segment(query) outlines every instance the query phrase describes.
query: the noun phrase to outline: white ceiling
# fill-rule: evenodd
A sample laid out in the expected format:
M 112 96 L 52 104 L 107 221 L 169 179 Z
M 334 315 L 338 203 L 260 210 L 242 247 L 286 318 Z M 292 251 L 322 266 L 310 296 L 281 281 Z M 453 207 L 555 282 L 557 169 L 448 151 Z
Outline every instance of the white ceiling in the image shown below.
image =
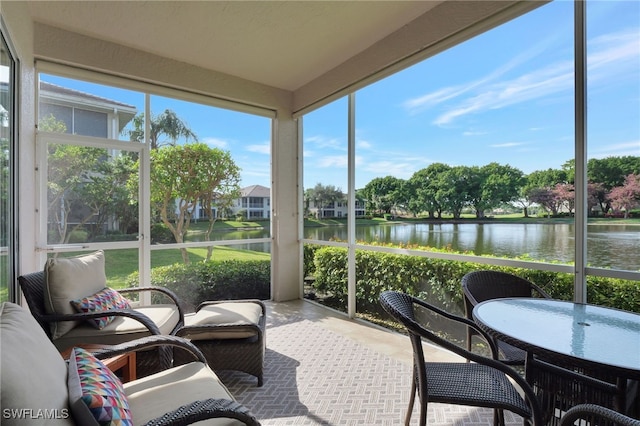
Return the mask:
M 286 90 L 295 90 L 330 70 L 439 5 L 443 1 L 430 0 L 426 1 L 30 1 L 28 7 L 35 21 L 78 33 L 113 42 L 155 54 Z

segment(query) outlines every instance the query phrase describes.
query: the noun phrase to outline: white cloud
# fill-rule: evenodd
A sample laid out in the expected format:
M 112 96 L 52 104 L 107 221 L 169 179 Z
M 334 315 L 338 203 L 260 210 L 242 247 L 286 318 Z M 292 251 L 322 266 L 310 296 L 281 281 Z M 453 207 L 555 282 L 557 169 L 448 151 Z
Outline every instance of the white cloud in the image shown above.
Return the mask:
M 422 156 L 418 156 L 412 153 L 402 154 L 398 152 L 378 152 L 376 158 L 362 158 L 360 161 L 359 170 L 370 173 L 373 177 L 382 177 L 390 175 L 404 179 L 408 179 L 417 171 L 428 166 L 434 161 Z
M 356 147 L 362 149 L 370 149 L 374 146 L 371 143 L 365 140 L 357 140 L 356 143 Z
M 489 145 L 490 147 L 497 148 L 506 148 L 519 146 L 526 145 L 526 143 L 522 142 L 506 142 L 508 143 L 495 144 Z
M 635 141 L 625 142 L 615 144 L 605 145 L 596 149 L 592 150 L 587 149 L 587 151 L 589 158 L 604 158 L 612 156 L 640 156 L 640 139 Z
M 401 162 L 389 160 L 383 160 L 379 161 L 367 162 L 362 168 L 365 171 L 370 172 L 381 177 L 388 176 L 392 176 L 404 179 L 410 178 L 415 171 L 419 170 L 414 162 Z
M 229 145 L 228 141 L 212 137 L 207 137 L 202 140 L 202 142 L 212 147 L 225 148 Z
M 490 82 L 499 78 L 518 66 L 541 54 L 550 44 L 553 41 L 549 38 L 541 41 L 530 49 L 522 53 L 484 77 L 478 79 L 464 84 L 448 87 L 440 89 L 432 93 L 421 96 L 417 98 L 407 100 L 403 105 L 411 115 L 418 113 L 427 108 L 461 96 L 479 87 L 483 87 Z
M 347 160 L 348 162 L 347 156 L 343 155 L 339 155 L 337 156 L 325 156 L 320 158 L 314 162 L 314 166 L 321 168 L 333 168 L 331 167 L 340 168 L 347 168 Z
M 254 144 L 246 146 L 245 150 L 256 153 L 269 155 L 271 152 L 270 142 L 269 141 L 258 144 Z
M 306 137 L 304 141 L 306 147 L 307 144 L 312 145 L 316 148 L 321 149 L 332 149 L 336 150 L 345 151 L 346 149 L 346 143 L 341 141 L 337 138 L 332 138 L 321 135 Z
M 403 105 L 411 115 L 440 104 L 440 109 L 447 109 L 433 121 L 437 125 L 446 125 L 465 115 L 503 108 L 516 104 L 564 93 L 572 93 L 574 81 L 574 66 L 572 58 L 540 66 L 536 70 L 531 64 L 542 64 L 538 57 L 547 50 L 555 48 L 551 45 L 554 39 L 550 38 L 541 42 L 489 74 L 474 81 L 443 88 L 419 97 L 407 100 Z M 638 38 L 637 29 L 617 32 L 589 40 L 588 67 L 589 82 L 606 79 L 619 79 L 627 75 L 638 77 L 631 73 L 637 65 L 638 50 L 637 43 Z M 524 63 L 526 72 L 509 79 L 501 79 L 509 72 L 514 71 Z
M 465 131 L 464 133 L 463 131 L 463 136 L 476 136 L 483 135 L 487 134 L 487 132 L 479 131 Z
M 434 123 L 438 125 L 448 124 L 457 118 L 468 114 L 506 107 L 515 104 L 536 99 L 565 91 L 571 90 L 573 86 L 573 63 L 568 61 L 550 65 L 546 67 L 520 76 L 514 79 L 496 83 L 486 86 L 482 92 L 462 100 L 455 106 L 447 112 L 437 117 Z

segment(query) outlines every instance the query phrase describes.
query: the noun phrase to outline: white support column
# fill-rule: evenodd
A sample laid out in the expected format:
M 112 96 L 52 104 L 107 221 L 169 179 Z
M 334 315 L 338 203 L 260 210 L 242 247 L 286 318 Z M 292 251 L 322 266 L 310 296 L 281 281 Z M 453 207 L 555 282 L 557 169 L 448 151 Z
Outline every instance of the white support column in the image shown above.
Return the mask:
M 151 116 L 150 95 L 147 93 L 145 97 L 144 127 L 145 131 L 144 144 L 144 149 L 140 152 L 139 189 L 139 201 L 138 205 L 139 211 L 139 229 L 138 233 L 139 237 L 139 286 L 149 286 L 151 283 L 151 237 L 150 233 L 151 223 L 150 190 L 150 142 L 149 138 L 151 126 L 150 120 Z M 151 296 L 149 292 L 141 293 L 141 302 L 147 304 L 151 304 Z
M 357 308 L 356 291 L 356 263 L 355 246 L 356 242 L 355 223 L 355 116 L 356 100 L 355 93 L 350 93 L 348 100 L 348 217 L 347 219 L 348 231 L 348 315 L 351 319 L 355 317 Z
M 279 110 L 277 116 L 273 121 L 272 138 L 271 193 L 272 197 L 271 232 L 272 241 L 271 296 L 274 301 L 283 301 L 300 299 L 302 291 L 302 277 L 300 257 L 301 253 L 299 233 L 300 207 L 299 197 L 301 176 L 298 172 L 302 155 L 297 121 L 292 117 L 290 111 L 286 112 Z

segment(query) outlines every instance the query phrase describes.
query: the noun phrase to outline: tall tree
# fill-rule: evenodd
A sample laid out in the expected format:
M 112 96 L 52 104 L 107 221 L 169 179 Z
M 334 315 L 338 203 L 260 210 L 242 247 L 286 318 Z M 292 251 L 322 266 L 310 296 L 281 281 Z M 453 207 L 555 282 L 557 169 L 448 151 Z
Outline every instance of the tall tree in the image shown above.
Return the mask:
M 381 213 L 391 213 L 393 209 L 400 205 L 404 205 L 407 200 L 403 192 L 404 180 L 393 176 L 373 178 L 362 190 L 362 195 L 366 197 L 367 202 L 376 210 Z
M 451 170 L 451 166 L 443 163 L 432 163 L 427 167 L 416 172 L 412 176 L 409 180 L 410 185 L 415 194 L 415 198 L 411 200 L 412 210 L 420 212 L 427 211 L 430 218 L 441 217 L 446 196 L 445 195 L 446 188 L 444 186 L 443 182 L 447 172 Z
M 528 176 L 522 176 L 522 185 L 518 190 L 518 196 L 510 202 L 514 207 L 518 207 L 522 208 L 524 217 L 527 218 L 529 217 L 529 209 L 534 203 L 530 198 L 530 190 L 532 189 L 529 184 Z
M 623 156 L 619 157 L 608 157 L 600 159 L 589 159 L 587 166 L 587 174 L 589 182 L 600 183 L 604 186 L 604 189 L 608 191 L 615 187 L 624 185 L 626 177 L 631 174 L 640 174 L 640 156 Z
M 493 162 L 479 168 L 475 167 L 469 169 L 470 176 L 469 191 L 470 204 L 474 207 L 477 219 L 484 217 L 485 211 L 499 206 L 503 203 L 507 203 L 517 198 L 520 189 L 523 185 L 524 179 L 522 171 L 511 166 Z
M 216 148 L 212 148 L 202 142 L 183 145 L 165 146 L 151 152 L 151 168 L 150 172 L 151 182 L 151 200 L 158 210 L 161 221 L 173 233 L 176 243 L 183 243 L 196 208 L 203 202 L 202 208 L 208 209 L 210 224 L 205 240 L 209 240 L 215 218 L 210 209 L 219 199 L 223 205 L 239 195 L 240 169 L 234 162 L 229 152 Z M 184 263 L 189 263 L 188 251 L 182 247 L 181 251 Z M 137 184 L 137 175 L 132 182 Z M 208 254 L 208 259 L 211 255 L 211 249 Z
M 473 184 L 472 171 L 470 167 L 464 166 L 456 166 L 445 172 L 438 179 L 442 185 L 438 193 L 438 198 L 443 199 L 442 203 L 445 209 L 450 211 L 453 215 L 454 219 L 460 219 L 463 208 L 468 205 L 470 198 L 470 192 Z

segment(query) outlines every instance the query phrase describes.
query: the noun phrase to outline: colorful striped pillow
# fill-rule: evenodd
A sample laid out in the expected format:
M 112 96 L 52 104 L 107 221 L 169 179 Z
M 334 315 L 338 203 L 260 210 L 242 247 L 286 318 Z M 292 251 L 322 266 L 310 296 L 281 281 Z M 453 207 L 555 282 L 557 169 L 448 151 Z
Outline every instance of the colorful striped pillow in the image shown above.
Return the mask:
M 110 288 L 106 287 L 95 294 L 79 299 L 70 301 L 78 313 L 97 312 L 115 309 L 130 309 L 131 307 L 129 300 L 125 298 L 118 292 Z M 115 316 L 105 316 L 107 317 L 94 318 L 86 320 L 97 329 L 102 329 L 116 318 Z
M 83 425 L 118 426 L 126 426 L 133 425 L 129 404 L 121 382 L 109 368 L 92 354 L 84 349 L 76 347 L 72 350 L 69 360 L 68 388 L 71 411 L 76 422 Z

